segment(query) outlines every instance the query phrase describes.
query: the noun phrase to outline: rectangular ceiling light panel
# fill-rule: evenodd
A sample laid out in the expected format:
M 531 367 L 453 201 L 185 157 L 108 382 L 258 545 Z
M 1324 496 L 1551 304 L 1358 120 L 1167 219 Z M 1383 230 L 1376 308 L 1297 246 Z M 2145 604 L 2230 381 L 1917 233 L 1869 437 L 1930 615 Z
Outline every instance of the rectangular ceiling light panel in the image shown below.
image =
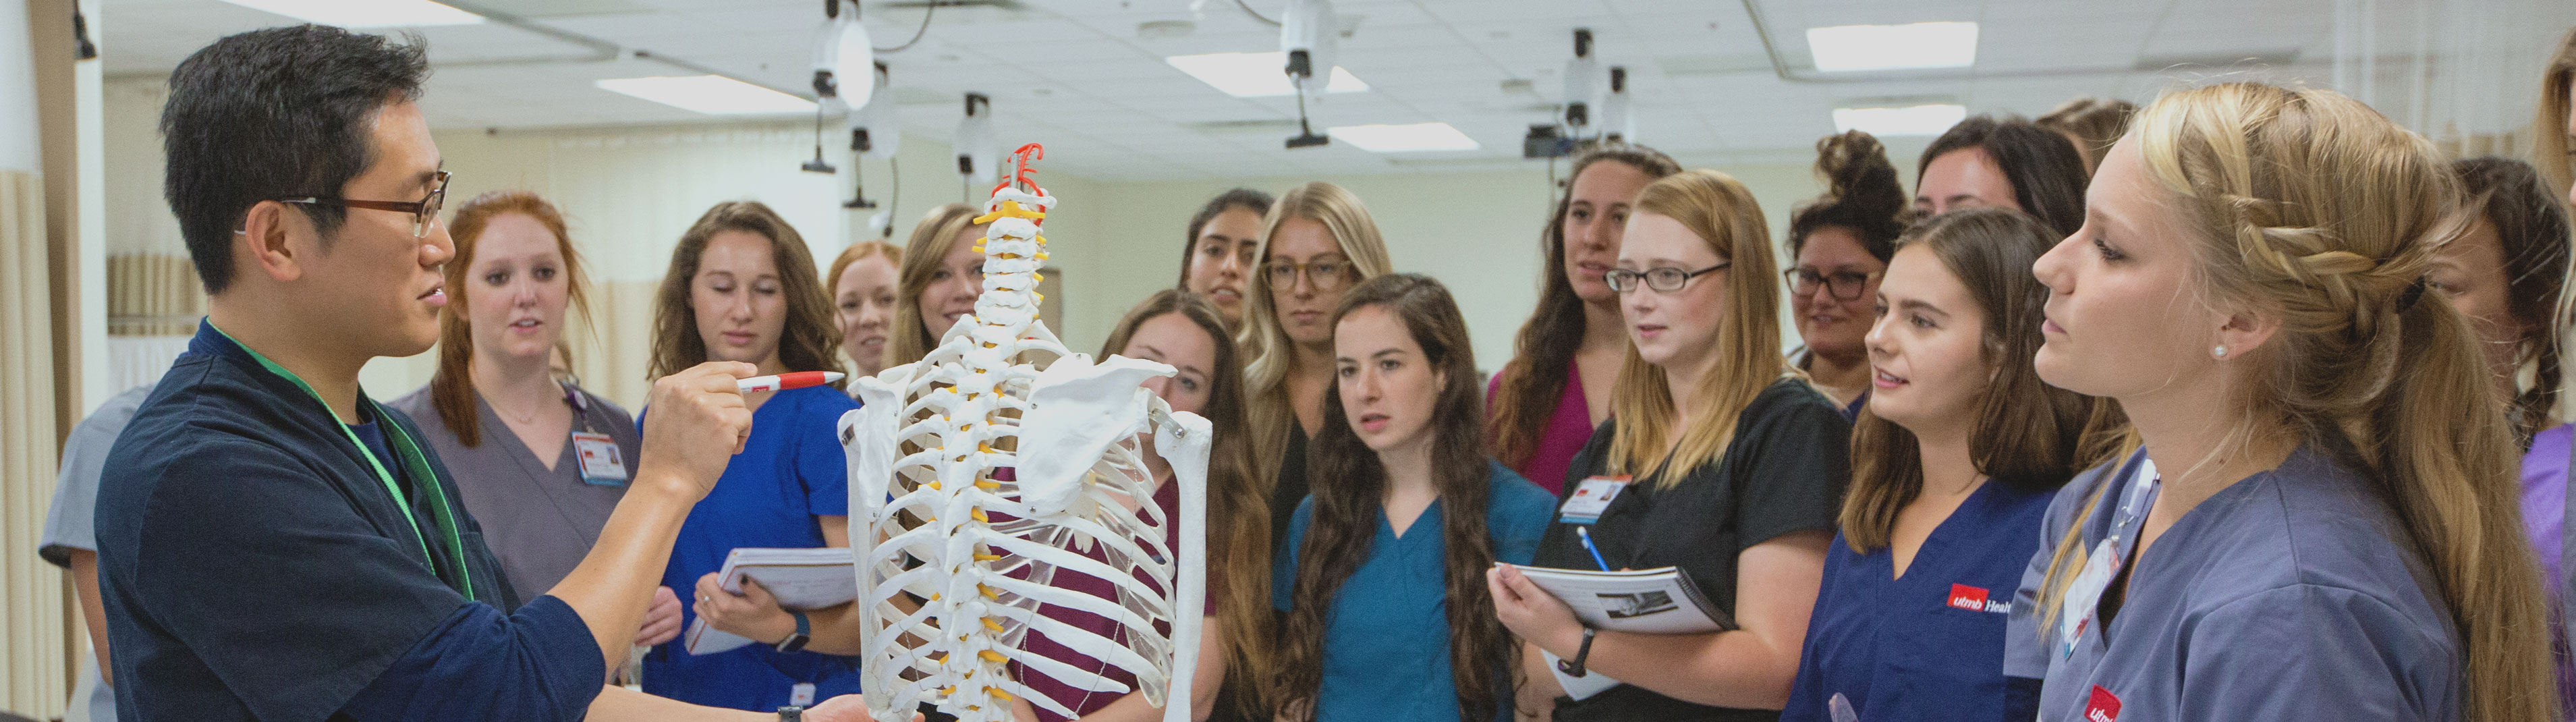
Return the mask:
M 318 24 L 355 28 L 390 27 L 417 27 L 484 23 L 484 17 L 429 0 L 223 0 L 233 4 Z
M 1897 25 L 1854 25 L 1810 28 L 1805 31 L 1816 69 L 1827 72 L 1951 68 L 1968 67 L 1974 64 L 1979 26 L 1974 22 L 1925 22 Z
M 804 113 L 816 112 L 816 103 L 792 95 L 718 75 L 668 77 L 663 76 L 597 80 L 595 87 L 704 114 L 717 115 L 738 115 Z
M 1168 64 L 1234 97 L 1263 97 L 1292 95 L 1295 91 L 1285 72 L 1286 54 L 1280 51 L 1255 53 L 1230 52 L 1166 57 Z M 1370 87 L 1340 66 L 1334 66 L 1326 88 L 1329 93 L 1364 92 Z

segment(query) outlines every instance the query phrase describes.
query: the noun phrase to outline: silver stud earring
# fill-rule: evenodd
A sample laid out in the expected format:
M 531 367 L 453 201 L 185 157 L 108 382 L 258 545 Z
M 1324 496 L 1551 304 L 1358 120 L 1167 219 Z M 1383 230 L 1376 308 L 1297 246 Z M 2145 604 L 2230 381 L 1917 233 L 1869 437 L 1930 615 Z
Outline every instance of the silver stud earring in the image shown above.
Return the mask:
M 2224 345 L 2219 345 L 2213 348 L 2213 354 L 2214 358 L 2222 360 L 2226 358 L 2228 353 L 2228 348 Z

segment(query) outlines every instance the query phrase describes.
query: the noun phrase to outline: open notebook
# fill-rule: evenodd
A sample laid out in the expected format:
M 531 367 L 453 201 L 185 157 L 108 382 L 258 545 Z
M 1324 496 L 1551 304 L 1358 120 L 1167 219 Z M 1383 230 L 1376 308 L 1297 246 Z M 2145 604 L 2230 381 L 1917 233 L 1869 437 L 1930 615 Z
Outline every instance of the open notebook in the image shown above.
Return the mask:
M 858 590 L 853 555 L 849 548 L 828 547 L 824 548 L 737 548 L 731 551 L 718 577 L 723 590 L 740 593 L 743 578 L 753 579 L 775 596 L 784 609 L 807 610 L 828 607 L 853 601 Z M 687 651 L 692 655 L 714 654 L 753 644 L 753 640 L 713 628 L 702 618 L 695 620 L 684 636 Z

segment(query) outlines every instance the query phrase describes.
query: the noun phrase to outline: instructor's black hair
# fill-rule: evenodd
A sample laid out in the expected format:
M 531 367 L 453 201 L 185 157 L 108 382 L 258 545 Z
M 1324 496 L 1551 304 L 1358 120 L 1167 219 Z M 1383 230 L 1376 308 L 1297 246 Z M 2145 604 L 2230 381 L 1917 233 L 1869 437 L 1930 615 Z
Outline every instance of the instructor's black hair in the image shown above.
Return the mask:
M 373 163 L 372 126 L 378 111 L 385 105 L 418 100 L 429 71 L 424 40 L 407 34 L 402 42 L 328 26 L 310 24 L 253 31 L 224 37 L 184 59 L 170 75 L 168 100 L 160 121 L 166 152 L 165 194 L 207 293 L 224 292 L 232 278 L 231 238 L 247 209 L 264 200 L 293 195 L 333 196 Z M 345 219 L 345 210 L 335 206 L 299 204 L 327 240 Z

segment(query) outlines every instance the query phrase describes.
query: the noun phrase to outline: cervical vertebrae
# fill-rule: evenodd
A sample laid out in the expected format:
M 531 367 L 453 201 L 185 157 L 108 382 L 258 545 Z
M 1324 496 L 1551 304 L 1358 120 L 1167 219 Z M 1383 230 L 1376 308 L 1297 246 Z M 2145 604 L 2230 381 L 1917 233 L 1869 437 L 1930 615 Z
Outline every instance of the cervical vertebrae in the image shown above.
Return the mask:
M 987 203 L 984 290 L 974 307 L 924 359 L 855 382 L 863 408 L 844 415 L 839 426 L 849 465 L 854 551 L 859 569 L 863 689 L 874 718 L 902 721 L 925 701 L 968 722 L 1008 719 L 1014 698 L 1071 718 L 1070 702 L 1038 695 L 1012 675 L 1011 663 L 1079 689 L 1113 697 L 1133 690 L 1103 674 L 1110 665 L 1132 674 L 1148 701 L 1165 707 L 1167 722 L 1186 722 L 1204 597 L 1206 465 L 1212 427 L 1203 418 L 1171 410 L 1139 383 L 1175 372 L 1164 364 L 1113 356 L 1098 363 L 1068 351 L 1037 318 L 1039 270 L 1047 256 L 1038 225 L 1055 201 L 1032 183 L 1026 193 L 1007 182 Z M 1177 519 L 1166 518 L 1152 500 L 1154 485 L 1136 439 L 1145 432 L 1173 470 L 1181 502 Z M 1098 661 L 1102 666 L 1068 664 L 1023 651 L 1023 638 L 1032 630 Z M 1121 632 L 1108 638 L 1040 614 L 1041 604 L 1088 612 L 1114 621 Z M 1105 598 L 1049 586 L 1058 569 L 1109 581 L 1116 596 Z M 1176 523 L 1181 549 L 1168 549 L 1164 539 Z

